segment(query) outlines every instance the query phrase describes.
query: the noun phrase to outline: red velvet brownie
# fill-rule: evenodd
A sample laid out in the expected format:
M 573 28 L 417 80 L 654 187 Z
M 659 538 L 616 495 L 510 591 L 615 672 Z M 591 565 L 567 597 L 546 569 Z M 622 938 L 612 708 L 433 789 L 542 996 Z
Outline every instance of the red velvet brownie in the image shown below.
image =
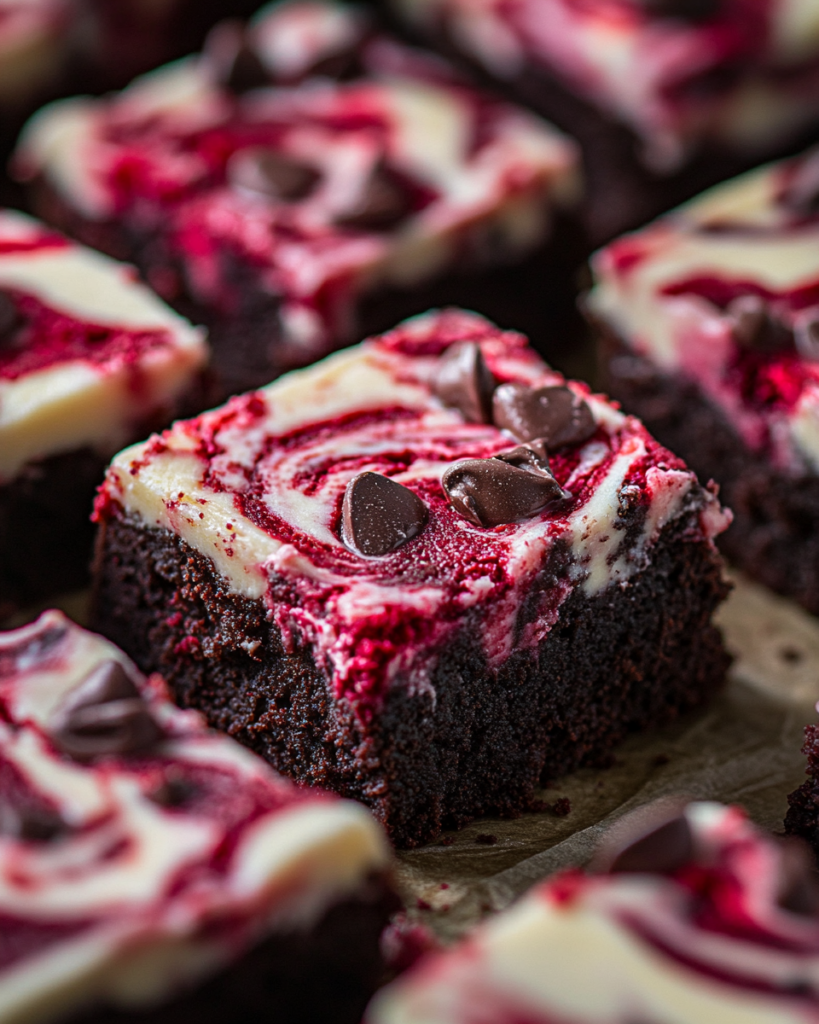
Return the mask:
M 93 621 L 147 669 L 162 670 L 181 705 L 201 707 L 213 725 L 230 733 L 302 783 L 324 786 L 368 803 L 401 845 L 414 845 L 482 813 L 514 814 L 530 805 L 539 780 L 602 759 L 629 729 L 645 729 L 707 699 L 721 685 L 728 660 L 710 615 L 726 591 L 713 541 L 728 517 L 682 462 L 655 442 L 638 421 L 545 366 L 518 333 L 503 332 L 475 314 L 454 311 L 426 315 L 128 449 L 114 459 L 99 497 Z
M 456 52 L 581 141 L 589 175 L 588 214 L 592 236 L 598 243 L 640 224 L 704 188 L 760 161 L 817 138 L 819 121 L 819 6 L 812 0 L 520 0 L 393 0 L 393 5 L 409 23 Z
M 819 154 L 813 152 L 797 160 L 767 167 L 717 188 L 643 230 L 613 243 L 593 260 L 597 280 L 588 305 L 603 329 L 608 388 L 665 443 L 689 462 L 702 479 L 715 478 L 735 519 L 722 540 L 724 552 L 741 568 L 775 590 L 795 598 L 813 613 L 819 613 L 819 318 Z
M 23 136 L 16 167 L 35 182 L 43 217 L 103 250 L 134 261 L 157 292 L 196 321 L 207 323 L 224 394 L 269 382 L 277 374 L 442 301 L 474 305 L 521 328 L 534 325 L 543 340 L 564 341 L 550 296 L 565 309 L 573 300 L 566 279 L 573 265 L 566 250 L 559 253 L 562 270 L 549 277 L 547 251 L 552 219 L 578 191 L 575 145 L 535 117 L 467 87 L 438 62 L 371 34 L 362 12 L 309 1 L 265 9 L 244 33 L 222 26 L 205 53 L 147 75 L 114 98 L 69 100 L 40 112 Z M 330 68 L 346 79 L 337 82 L 322 72 Z
M 388 879 L 388 846 L 380 829 L 363 807 L 314 791 L 299 790 L 227 737 L 208 731 L 199 715 L 173 706 L 159 675 L 146 679 L 117 648 L 52 611 L 22 629 L 0 634 L 0 1018 L 5 1022 L 80 1020 L 83 1024 L 264 1021 L 357 1023 L 380 974 L 379 937 L 393 902 Z
M 487 922 L 453 950 L 428 957 L 375 998 L 365 1018 L 368 1024 L 650 1024 L 811 1024 L 819 1018 L 819 887 L 808 849 L 795 840 L 778 840 L 757 830 L 739 808 L 698 801 L 675 813 L 666 805 L 653 805 L 617 823 L 587 871 L 565 870 L 534 889 L 509 910 Z
M 132 270 L 78 245 L 19 213 L 0 210 L 0 619 L 21 605 L 82 585 L 87 579 L 93 533 L 89 520 L 96 487 L 113 452 L 171 420 L 182 399 L 194 389 L 207 353 L 202 335 L 134 280 Z

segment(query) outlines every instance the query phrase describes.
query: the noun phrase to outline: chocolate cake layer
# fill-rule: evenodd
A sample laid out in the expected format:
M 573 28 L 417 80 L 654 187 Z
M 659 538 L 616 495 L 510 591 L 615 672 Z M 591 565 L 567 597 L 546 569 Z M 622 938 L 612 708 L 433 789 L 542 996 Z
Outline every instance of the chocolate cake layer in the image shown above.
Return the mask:
M 800 787 L 788 796 L 788 810 L 784 822 L 785 832 L 790 835 L 799 836 L 808 842 L 819 860 L 819 726 L 810 725 L 805 728 L 805 741 L 802 750 L 807 759 L 806 773 L 809 777 Z
M 819 476 L 806 472 L 802 475 L 772 465 L 766 454 L 751 450 L 724 415 L 692 380 L 661 373 L 651 361 L 636 354 L 605 328 L 601 327 L 604 387 L 630 411 L 639 416 L 660 441 L 683 457 L 704 481 L 719 480 L 721 500 L 734 512 L 733 522 L 716 542 L 729 560 L 772 589 L 794 599 L 814 614 L 819 614 L 819 530 Z
M 285 649 L 278 628 L 267 619 L 263 604 L 231 594 L 208 561 L 175 536 L 116 516 L 103 524 L 99 540 L 93 610 L 94 626 L 123 647 L 146 670 L 162 670 L 180 704 L 203 709 L 211 724 L 242 741 L 298 782 L 326 786 L 367 803 L 388 826 L 397 845 L 412 846 L 431 838 L 447 825 L 461 825 L 480 814 L 516 814 L 531 802 L 539 782 L 604 759 L 629 730 L 659 724 L 708 699 L 720 687 L 729 661 L 710 616 L 727 592 L 718 558 L 706 542 L 679 544 L 692 524 L 684 516 L 665 530 L 653 549 L 649 567 L 591 599 L 576 591 L 562 606 L 558 624 L 537 647 L 514 652 L 496 673 L 488 669 L 468 617 L 432 676 L 433 693 L 417 692 L 397 679 L 387 694 L 383 712 L 364 730 L 347 701 L 330 696 L 324 671 L 304 648 Z M 539 593 L 563 575 L 566 566 L 559 548 L 531 591 L 532 609 L 519 620 L 521 630 L 532 617 Z
M 106 458 L 86 447 L 77 451 L 56 455 L 28 464 L 21 473 L 8 483 L 0 485 L 0 620 L 50 594 L 58 594 L 81 588 L 88 582 L 94 534 L 90 516 L 96 489 L 104 474 Z
M 326 910 L 311 927 L 272 936 L 226 970 L 192 992 L 156 1008 L 129 1012 L 122 1010 L 100 1010 L 71 1017 L 71 1024 L 235 1024 L 270 1024 L 359 1024 L 370 995 L 380 983 L 385 965 L 380 950 L 380 938 L 390 915 L 399 905 L 389 884 L 375 876 L 353 897 L 342 899 Z

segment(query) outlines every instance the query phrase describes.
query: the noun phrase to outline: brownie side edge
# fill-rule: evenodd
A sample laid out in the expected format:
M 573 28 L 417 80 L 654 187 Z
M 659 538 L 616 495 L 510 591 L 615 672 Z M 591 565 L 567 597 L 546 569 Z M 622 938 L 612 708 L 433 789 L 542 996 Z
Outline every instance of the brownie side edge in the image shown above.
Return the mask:
M 389 880 L 379 874 L 364 881 L 357 891 L 332 903 L 311 927 L 274 933 L 229 967 L 191 991 L 154 1008 L 132 1011 L 100 1008 L 71 1018 L 71 1024 L 235 1024 L 270 1024 L 359 1024 L 366 1005 L 382 979 L 385 968 L 379 941 L 391 913 L 399 907 Z
M 88 583 L 94 533 L 90 518 L 96 488 L 103 479 L 107 459 L 89 448 L 83 448 L 28 463 L 13 479 L 0 485 L 0 622 L 18 610 L 48 597 L 80 588 Z
M 516 815 L 531 805 L 538 782 L 603 759 L 629 731 L 651 727 L 705 701 L 722 685 L 729 660 L 710 615 L 727 593 L 720 557 L 709 544 L 685 539 L 692 522 L 685 517 L 669 525 L 653 548 L 650 566 L 591 599 L 577 589 L 562 606 L 559 620 L 539 646 L 518 648 L 498 669 L 490 670 L 483 658 L 479 622 L 467 620 L 437 661 L 427 686 L 413 690 L 399 681 L 388 690 L 381 712 L 366 724 L 347 699 L 333 700 L 325 671 L 304 646 L 285 651 L 279 631 L 266 617 L 264 603 L 232 594 L 207 560 L 170 532 L 149 528 L 121 513 L 104 522 L 98 539 L 92 618 L 94 627 L 124 648 L 144 670 L 164 673 L 179 704 L 202 709 L 213 726 L 232 735 L 299 783 L 323 786 L 365 802 L 387 826 L 397 846 L 414 846 L 433 838 L 446 824 L 459 826 L 483 814 Z
M 704 482 L 713 478 L 721 487 L 721 499 L 734 513 L 733 523 L 717 542 L 728 559 L 752 577 L 776 592 L 796 600 L 811 613 L 819 615 L 819 476 L 808 473 L 791 473 L 773 467 L 763 454 L 752 451 L 695 382 L 660 372 L 650 360 L 635 354 L 605 326 L 600 335 L 605 390 L 636 415 L 661 442 L 684 459 Z

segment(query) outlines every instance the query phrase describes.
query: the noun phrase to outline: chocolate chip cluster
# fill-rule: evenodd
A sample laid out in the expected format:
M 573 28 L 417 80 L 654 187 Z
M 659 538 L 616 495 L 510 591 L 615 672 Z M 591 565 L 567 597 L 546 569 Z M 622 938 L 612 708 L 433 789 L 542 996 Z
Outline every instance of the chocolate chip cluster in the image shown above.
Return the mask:
M 582 444 L 593 435 L 597 427 L 588 404 L 566 386 L 529 387 L 518 383 L 498 384 L 485 362 L 478 343 L 466 342 L 451 347 L 442 357 L 432 385 L 435 393 L 446 405 L 457 408 L 468 422 L 493 424 L 522 443 L 493 457 L 461 460 L 446 468 L 441 482 L 449 502 L 460 514 L 477 526 L 489 528 L 515 521 L 561 505 L 572 497 L 560 485 L 550 470 L 547 451 Z M 352 479 L 346 488 L 342 508 L 342 537 L 346 545 L 360 554 L 371 556 L 387 555 L 421 532 L 428 520 L 428 509 L 415 493 L 395 481 L 374 472 L 364 472 Z

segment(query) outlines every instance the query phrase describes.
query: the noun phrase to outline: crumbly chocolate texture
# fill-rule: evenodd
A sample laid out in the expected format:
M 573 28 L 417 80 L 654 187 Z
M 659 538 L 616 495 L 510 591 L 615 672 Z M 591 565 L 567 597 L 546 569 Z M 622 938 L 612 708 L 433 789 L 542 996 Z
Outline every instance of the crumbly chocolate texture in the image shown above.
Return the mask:
M 383 287 L 359 300 L 355 336 L 338 341 L 346 343 L 386 331 L 403 319 L 435 308 L 456 306 L 474 310 L 505 327 L 520 331 L 551 364 L 570 375 L 582 375 L 592 352 L 587 332 L 576 305 L 576 280 L 588 243 L 576 219 L 556 212 L 549 240 L 520 258 L 505 262 L 499 256 L 495 265 L 462 266 L 412 288 Z M 193 300 L 186 292 L 182 270 L 158 238 L 138 238 L 121 223 L 87 220 L 70 207 L 42 177 L 28 190 L 31 204 L 42 219 L 82 242 L 115 258 L 132 262 L 163 299 L 192 322 L 207 327 L 211 356 L 209 389 L 200 407 L 216 404 L 229 395 L 256 388 L 320 355 L 289 343 L 279 327 L 279 298 L 259 291 L 251 271 L 225 253 L 223 258 L 242 300 L 240 307 L 226 316 Z
M 256 1024 L 358 1024 L 369 998 L 383 977 L 384 965 L 379 942 L 390 915 L 399 905 L 387 881 L 376 875 L 354 894 L 331 905 L 312 926 L 302 931 L 273 935 L 228 968 L 192 992 L 159 1007 L 131 1012 L 107 1009 L 94 1010 L 71 1018 L 71 1024 L 235 1024 Z
M 706 542 L 679 543 L 691 525 L 685 515 L 665 529 L 653 548 L 650 566 L 627 581 L 590 599 L 576 590 L 561 607 L 559 621 L 538 647 L 517 649 L 496 673 L 487 669 L 469 617 L 432 674 L 430 689 L 419 693 L 397 680 L 387 694 L 382 711 L 368 724 L 357 718 L 346 699 L 331 698 L 326 673 L 305 648 L 285 650 L 279 630 L 266 617 L 264 604 L 229 593 L 209 562 L 176 537 L 118 515 L 104 521 L 98 541 L 93 626 L 121 645 L 144 670 L 161 669 L 180 704 L 202 709 L 211 724 L 241 741 L 300 783 L 324 786 L 367 803 L 386 825 L 398 846 L 414 846 L 434 838 L 445 826 L 459 826 L 483 814 L 515 815 L 532 804 L 537 784 L 583 765 L 600 762 L 629 731 L 659 724 L 711 697 L 722 683 L 729 659 L 709 617 L 727 592 L 718 556 Z M 568 554 L 558 547 L 538 578 L 518 618 L 520 630 L 536 614 L 539 596 L 568 570 Z
M 640 417 L 659 441 L 684 458 L 703 481 L 714 479 L 720 486 L 720 498 L 735 514 L 731 526 L 716 541 L 729 561 L 771 589 L 793 599 L 814 614 L 819 614 L 819 481 L 819 476 L 787 472 L 773 467 L 765 455 L 750 450 L 734 428 L 694 382 L 660 373 L 651 361 L 633 353 L 607 328 L 601 325 L 604 388 L 629 411 Z
M 88 448 L 52 456 L 30 464 L 13 480 L 0 486 L 0 621 L 14 612 L 47 596 L 77 589 L 87 584 L 92 551 L 94 530 L 89 518 L 96 489 L 103 477 L 107 459 Z
M 810 725 L 805 728 L 805 741 L 802 750 L 807 759 L 806 773 L 808 777 L 802 785 L 788 796 L 788 809 L 784 822 L 785 832 L 790 835 L 801 837 L 809 843 L 819 862 L 819 726 Z

